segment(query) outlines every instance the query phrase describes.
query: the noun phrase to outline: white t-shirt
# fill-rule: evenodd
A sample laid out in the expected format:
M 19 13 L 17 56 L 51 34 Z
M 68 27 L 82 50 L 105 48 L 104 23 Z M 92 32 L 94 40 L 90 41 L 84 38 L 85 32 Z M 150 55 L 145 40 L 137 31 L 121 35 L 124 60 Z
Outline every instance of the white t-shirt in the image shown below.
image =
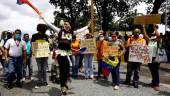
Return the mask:
M 25 50 L 26 50 L 26 43 L 25 42 L 21 40 L 20 42 L 17 42 L 12 38 L 8 40 L 7 41 L 5 45 L 5 48 L 9 49 L 9 56 L 17 57 L 22 56 L 22 51 Z

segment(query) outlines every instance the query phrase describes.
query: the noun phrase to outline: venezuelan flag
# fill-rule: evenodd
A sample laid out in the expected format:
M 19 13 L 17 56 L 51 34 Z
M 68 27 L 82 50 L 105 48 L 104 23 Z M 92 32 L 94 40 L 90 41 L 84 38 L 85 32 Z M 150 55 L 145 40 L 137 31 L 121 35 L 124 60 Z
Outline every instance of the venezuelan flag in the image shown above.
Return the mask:
M 28 1 L 26 0 L 17 0 L 17 4 L 21 5 L 22 4 L 26 3 Z

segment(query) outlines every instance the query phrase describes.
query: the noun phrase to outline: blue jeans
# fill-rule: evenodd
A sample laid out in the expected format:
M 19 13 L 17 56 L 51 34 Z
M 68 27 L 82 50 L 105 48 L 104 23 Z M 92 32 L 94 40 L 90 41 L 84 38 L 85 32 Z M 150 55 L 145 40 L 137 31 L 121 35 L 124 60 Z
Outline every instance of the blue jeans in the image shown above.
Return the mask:
M 92 66 L 93 55 L 91 54 L 85 54 L 84 56 L 84 60 L 85 74 L 85 78 L 93 77 L 93 64 Z
M 78 74 L 78 68 L 79 64 L 80 56 L 79 54 L 75 55 L 72 55 L 72 76 L 73 78 L 77 78 Z
M 120 70 L 119 72 L 120 64 L 120 60 L 119 58 L 119 62 L 117 66 L 113 68 L 111 72 L 112 76 L 112 82 L 114 85 L 118 85 L 119 87 L 120 75 Z
M 24 64 L 23 76 L 26 77 L 26 73 L 27 67 L 28 65 L 29 75 L 30 76 L 32 76 L 32 68 L 31 59 L 31 55 L 27 55 L 27 64 Z
M 21 83 L 20 82 L 22 78 L 22 66 L 23 64 L 22 57 L 9 57 L 8 68 L 7 80 L 8 84 L 12 84 L 13 79 L 12 81 L 12 79 L 16 72 L 17 76 L 17 83 Z

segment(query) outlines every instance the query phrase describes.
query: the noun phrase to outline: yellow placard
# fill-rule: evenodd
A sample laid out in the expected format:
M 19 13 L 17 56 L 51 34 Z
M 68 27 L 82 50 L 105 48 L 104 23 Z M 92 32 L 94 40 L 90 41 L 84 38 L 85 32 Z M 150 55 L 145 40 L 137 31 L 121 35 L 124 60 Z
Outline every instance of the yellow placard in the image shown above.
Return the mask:
M 120 47 L 116 46 L 112 45 L 114 46 L 105 46 L 103 51 L 103 55 L 106 57 L 111 56 L 118 56 L 118 48 Z
M 33 54 L 34 54 L 36 58 L 45 57 L 49 57 L 49 52 L 50 54 L 49 47 L 49 43 L 47 42 L 33 42 L 32 44 L 32 48 Z
M 134 19 L 134 24 L 160 24 L 161 19 L 161 15 L 159 14 L 152 14 L 150 15 L 140 16 L 136 16 Z
M 86 40 L 81 40 L 80 47 L 82 48 L 86 47 L 87 48 L 87 52 L 90 53 L 96 53 L 96 43 L 95 39 L 84 39 Z

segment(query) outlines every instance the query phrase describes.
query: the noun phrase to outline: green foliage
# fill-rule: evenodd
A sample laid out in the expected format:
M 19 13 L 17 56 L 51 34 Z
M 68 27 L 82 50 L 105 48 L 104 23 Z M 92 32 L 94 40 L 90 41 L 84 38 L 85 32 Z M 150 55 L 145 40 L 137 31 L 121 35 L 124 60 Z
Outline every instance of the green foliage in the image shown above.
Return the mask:
M 58 25 L 59 25 L 59 21 L 62 19 L 70 20 L 72 24 L 73 29 L 76 28 L 81 27 L 87 25 L 87 24 L 89 21 L 90 16 L 89 13 L 89 8 L 87 0 L 50 0 L 49 2 L 56 7 L 56 9 L 58 8 L 62 10 L 57 10 L 54 12 L 55 16 L 55 24 Z

